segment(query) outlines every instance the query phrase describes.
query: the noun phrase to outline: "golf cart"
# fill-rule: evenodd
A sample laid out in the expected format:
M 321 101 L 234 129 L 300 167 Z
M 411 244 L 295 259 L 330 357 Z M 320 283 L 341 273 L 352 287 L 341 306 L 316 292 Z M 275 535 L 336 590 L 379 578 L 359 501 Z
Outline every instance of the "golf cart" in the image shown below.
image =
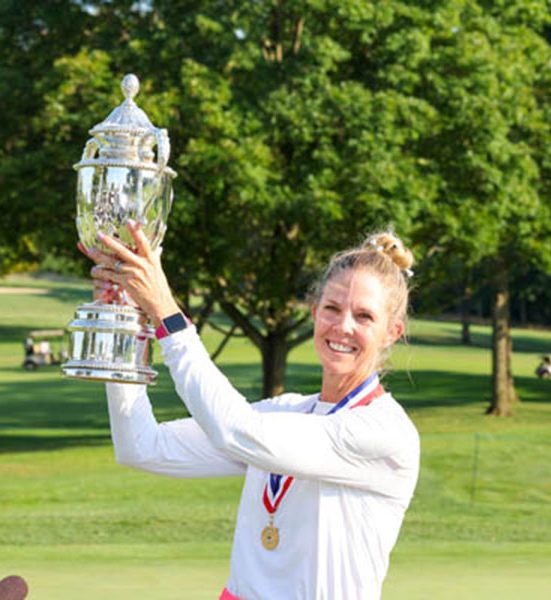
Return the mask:
M 543 355 L 541 363 L 536 370 L 536 375 L 543 379 L 547 379 L 551 378 L 551 355 Z
M 39 330 L 31 331 L 24 342 L 25 358 L 22 367 L 29 371 L 35 371 L 39 366 L 52 365 L 58 365 L 65 361 L 68 357 L 65 341 L 66 339 L 66 332 L 62 329 L 53 329 L 51 330 Z

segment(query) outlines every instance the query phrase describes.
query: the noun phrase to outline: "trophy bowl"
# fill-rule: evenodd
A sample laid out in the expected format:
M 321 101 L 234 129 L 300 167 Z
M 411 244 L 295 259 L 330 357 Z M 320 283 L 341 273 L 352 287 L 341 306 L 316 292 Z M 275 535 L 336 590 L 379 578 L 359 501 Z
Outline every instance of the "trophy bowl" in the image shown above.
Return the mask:
M 105 252 L 110 252 L 97 240 L 100 232 L 119 239 L 129 247 L 133 247 L 133 240 L 127 226 L 128 221 L 132 220 L 140 224 L 153 249 L 159 246 L 164 236 L 173 198 L 172 181 L 176 174 L 167 164 L 170 152 L 170 146 L 167 131 L 153 126 L 146 115 L 132 100 L 139 90 L 139 81 L 134 74 L 124 76 L 121 86 L 126 99 L 103 121 L 89 131 L 93 137 L 86 143 L 80 162 L 73 166 L 78 172 L 76 225 L 80 240 L 86 248 L 98 247 Z M 70 332 L 69 359 L 61 368 L 65 376 L 82 379 L 131 383 L 154 383 L 157 375 L 151 366 L 154 332 L 145 314 L 139 309 L 124 300 L 119 303 L 106 304 L 95 301 L 79 306 L 68 328 Z

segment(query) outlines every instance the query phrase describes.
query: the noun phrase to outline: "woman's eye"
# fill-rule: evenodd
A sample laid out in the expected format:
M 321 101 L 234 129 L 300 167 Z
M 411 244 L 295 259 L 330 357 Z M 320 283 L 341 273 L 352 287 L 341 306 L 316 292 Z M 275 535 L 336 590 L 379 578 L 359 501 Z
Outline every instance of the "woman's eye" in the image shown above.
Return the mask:
M 372 321 L 373 319 L 372 315 L 369 313 L 359 313 L 358 317 L 359 319 L 364 321 L 369 320 L 367 321 Z
M 323 308 L 327 311 L 333 312 L 337 312 L 338 310 L 336 306 L 332 305 L 327 305 Z

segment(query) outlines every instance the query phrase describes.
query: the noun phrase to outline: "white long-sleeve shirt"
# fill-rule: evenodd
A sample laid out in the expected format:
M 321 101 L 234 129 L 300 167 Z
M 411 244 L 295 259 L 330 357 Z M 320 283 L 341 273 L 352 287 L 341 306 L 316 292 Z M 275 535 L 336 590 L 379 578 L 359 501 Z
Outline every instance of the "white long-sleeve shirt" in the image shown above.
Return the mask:
M 117 461 L 152 472 L 179 477 L 205 477 L 246 474 L 235 532 L 228 591 L 244 600 L 377 600 L 380 596 L 382 583 L 387 570 L 390 551 L 394 545 L 417 480 L 419 463 L 419 440 L 417 431 L 402 408 L 388 393 L 378 397 L 368 405 L 327 415 L 334 405 L 320 402 L 318 397 L 289 394 L 250 405 L 213 364 L 193 327 L 160 340 L 162 352 L 179 394 L 193 417 L 159 424 L 154 417 L 145 386 L 107 384 L 110 420 Z M 274 524 L 281 538 L 277 548 L 269 551 L 261 545 L 261 532 L 270 520 L 262 498 L 270 472 L 296 477 L 275 513 Z

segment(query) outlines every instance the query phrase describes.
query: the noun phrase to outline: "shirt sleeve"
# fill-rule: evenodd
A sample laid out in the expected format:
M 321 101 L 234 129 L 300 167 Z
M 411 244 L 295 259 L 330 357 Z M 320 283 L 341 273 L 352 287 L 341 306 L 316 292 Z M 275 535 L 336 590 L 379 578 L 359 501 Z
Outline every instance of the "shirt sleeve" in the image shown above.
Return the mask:
M 143 470 L 163 475 L 186 478 L 243 475 L 247 466 L 232 458 L 225 452 L 213 446 L 203 431 L 191 417 L 160 423 L 155 418 L 147 393 L 146 386 L 125 384 L 109 383 L 106 387 L 111 428 L 111 432 L 117 462 Z
M 393 419 L 377 410 L 365 410 L 341 411 L 329 416 L 288 412 L 270 412 L 256 411 L 230 383 L 210 359 L 193 327 L 162 340 L 161 345 L 165 362 L 169 368 L 178 393 L 185 402 L 188 409 L 215 447 L 237 460 L 267 471 L 355 486 L 401 496 L 403 491 L 400 479 L 408 480 L 416 476 L 415 469 L 418 462 L 418 446 L 408 430 L 407 440 L 403 432 L 392 424 Z

